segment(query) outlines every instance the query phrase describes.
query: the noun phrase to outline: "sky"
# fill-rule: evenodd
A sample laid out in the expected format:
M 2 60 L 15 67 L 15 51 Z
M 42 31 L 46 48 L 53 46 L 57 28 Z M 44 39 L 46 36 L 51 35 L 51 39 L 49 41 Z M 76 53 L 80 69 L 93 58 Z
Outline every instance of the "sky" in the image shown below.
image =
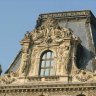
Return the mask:
M 72 11 L 87 10 L 91 10 L 96 17 L 96 0 L 0 0 L 0 63 L 2 66 L 3 72 L 5 72 L 9 67 L 18 53 L 19 51 L 22 47 L 19 42 L 23 38 L 26 31 L 32 31 L 34 28 L 36 24 L 36 20 L 38 19 L 38 15 L 44 13 L 57 12 Z

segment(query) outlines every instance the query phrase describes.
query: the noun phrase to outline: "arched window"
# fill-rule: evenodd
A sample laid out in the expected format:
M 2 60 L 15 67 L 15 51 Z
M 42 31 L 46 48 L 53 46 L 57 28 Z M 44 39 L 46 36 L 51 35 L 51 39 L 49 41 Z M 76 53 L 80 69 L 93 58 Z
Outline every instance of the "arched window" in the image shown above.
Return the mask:
M 39 69 L 40 67 L 39 72 L 39 76 L 51 76 L 55 75 L 55 71 L 53 67 L 54 67 L 54 56 L 53 52 L 48 50 L 49 51 L 45 51 L 41 56 L 40 61 L 40 65 Z

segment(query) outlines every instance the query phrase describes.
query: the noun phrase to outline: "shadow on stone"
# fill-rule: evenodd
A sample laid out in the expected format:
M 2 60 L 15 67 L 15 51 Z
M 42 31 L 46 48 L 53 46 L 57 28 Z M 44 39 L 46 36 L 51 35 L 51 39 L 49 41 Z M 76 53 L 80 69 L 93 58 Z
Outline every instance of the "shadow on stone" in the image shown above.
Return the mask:
M 89 63 L 89 62 L 93 57 L 94 59 L 94 53 L 91 51 L 90 51 L 80 44 L 79 44 L 77 48 L 76 60 L 76 64 L 78 65 L 76 65 L 78 69 L 86 69 L 86 67 Z

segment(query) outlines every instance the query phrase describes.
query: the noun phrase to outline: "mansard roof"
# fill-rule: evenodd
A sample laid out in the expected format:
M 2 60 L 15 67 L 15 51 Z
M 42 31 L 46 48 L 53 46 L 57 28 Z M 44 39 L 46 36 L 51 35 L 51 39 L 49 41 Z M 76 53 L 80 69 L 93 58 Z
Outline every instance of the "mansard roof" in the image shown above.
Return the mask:
M 12 71 L 15 72 L 16 72 L 16 71 L 18 68 L 21 62 L 21 60 L 22 50 L 20 50 L 16 56 L 12 63 L 6 71 L 5 74 L 6 74 Z

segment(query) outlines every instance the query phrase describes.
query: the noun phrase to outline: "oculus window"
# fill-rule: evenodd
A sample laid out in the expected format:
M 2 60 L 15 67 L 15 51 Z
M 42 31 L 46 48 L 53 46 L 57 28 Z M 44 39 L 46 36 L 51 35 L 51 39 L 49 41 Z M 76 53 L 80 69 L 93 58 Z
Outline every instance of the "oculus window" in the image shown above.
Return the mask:
M 40 62 L 40 66 L 39 69 L 40 67 L 39 72 L 39 76 L 54 76 L 55 75 L 54 64 L 54 53 L 53 52 L 48 50 L 48 51 L 43 52 L 42 56 L 41 54 Z

